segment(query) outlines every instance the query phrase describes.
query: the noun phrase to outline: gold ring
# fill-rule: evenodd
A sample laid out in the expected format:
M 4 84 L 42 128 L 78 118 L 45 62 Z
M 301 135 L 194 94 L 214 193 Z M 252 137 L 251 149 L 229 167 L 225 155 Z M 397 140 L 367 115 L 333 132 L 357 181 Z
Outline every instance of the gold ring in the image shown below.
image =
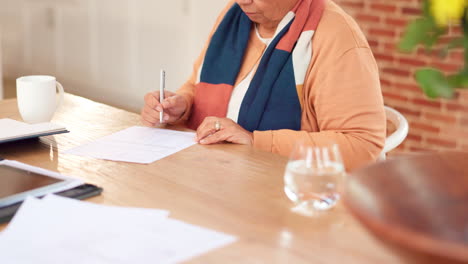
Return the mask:
M 221 126 L 219 120 L 216 120 L 215 124 L 214 125 L 215 130 L 218 131 L 220 130 Z

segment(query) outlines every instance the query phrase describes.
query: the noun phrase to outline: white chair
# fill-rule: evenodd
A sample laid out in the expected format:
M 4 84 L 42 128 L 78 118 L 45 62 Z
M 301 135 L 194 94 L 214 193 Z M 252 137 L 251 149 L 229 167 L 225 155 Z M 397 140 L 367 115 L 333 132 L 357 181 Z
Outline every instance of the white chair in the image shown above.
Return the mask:
M 409 126 L 407 121 L 405 117 L 400 113 L 391 107 L 385 106 L 386 117 L 388 121 L 389 121 L 395 126 L 396 130 L 391 134 L 387 136 L 383 151 L 381 153 L 379 159 L 381 161 L 386 159 L 386 153 L 394 149 L 400 145 L 404 141 L 407 136 L 409 130 Z

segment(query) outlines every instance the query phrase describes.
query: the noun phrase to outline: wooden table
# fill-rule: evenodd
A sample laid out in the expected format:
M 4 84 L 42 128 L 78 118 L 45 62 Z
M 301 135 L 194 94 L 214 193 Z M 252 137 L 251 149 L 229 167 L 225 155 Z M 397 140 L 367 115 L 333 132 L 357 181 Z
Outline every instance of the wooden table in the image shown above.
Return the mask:
M 291 211 L 292 205 L 283 192 L 283 174 L 287 158 L 260 151 L 248 146 L 225 144 L 209 146 L 196 145 L 149 165 L 144 165 L 107 161 L 62 154 L 62 151 L 134 125 L 139 125 L 139 115 L 67 94 L 63 105 L 52 121 L 64 125 L 72 132 L 66 134 L 44 137 L 39 140 L 31 140 L 0 145 L 0 157 L 16 160 L 79 178 L 104 188 L 103 195 L 87 200 L 101 204 L 165 209 L 171 212 L 170 217 L 237 236 L 238 242 L 193 259 L 189 263 L 377 263 L 401 263 L 400 259 L 366 231 L 340 203 L 333 211 L 319 217 L 306 217 Z M 20 119 L 15 99 L 0 101 L 0 118 Z

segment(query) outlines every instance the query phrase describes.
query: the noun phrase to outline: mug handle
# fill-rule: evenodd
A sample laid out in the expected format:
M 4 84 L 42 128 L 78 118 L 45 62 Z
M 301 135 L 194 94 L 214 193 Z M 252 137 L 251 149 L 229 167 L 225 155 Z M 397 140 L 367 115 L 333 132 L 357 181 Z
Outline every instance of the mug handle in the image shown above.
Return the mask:
M 58 109 L 61 105 L 63 101 L 64 95 L 64 90 L 62 85 L 57 81 L 56 82 L 56 86 L 59 92 L 59 95 L 57 107 L 56 109 Z

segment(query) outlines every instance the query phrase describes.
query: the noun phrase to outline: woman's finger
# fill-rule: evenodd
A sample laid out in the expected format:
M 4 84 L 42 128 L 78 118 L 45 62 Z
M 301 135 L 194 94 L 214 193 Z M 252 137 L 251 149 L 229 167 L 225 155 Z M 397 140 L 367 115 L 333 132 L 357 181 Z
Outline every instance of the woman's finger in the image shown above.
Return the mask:
M 224 141 L 230 136 L 229 133 L 224 130 L 221 130 L 217 132 L 208 136 L 201 140 L 200 139 L 200 144 L 205 145 L 214 144 L 219 143 Z
M 143 126 L 149 127 L 153 127 L 154 125 L 150 123 L 145 120 L 143 119 L 145 118 L 141 118 L 141 122 Z
M 165 90 L 164 93 L 166 98 L 169 97 L 177 95 L 176 94 L 176 93 L 169 91 Z
M 173 93 L 171 94 L 173 95 L 166 97 L 166 98 L 162 103 L 163 108 L 166 109 L 173 109 L 176 111 L 181 111 L 181 110 L 185 111 L 186 106 L 186 102 L 184 98 L 180 95 Z
M 146 105 L 153 109 L 160 105 L 159 100 L 159 94 L 158 94 L 151 92 L 152 93 L 147 93 L 144 98 L 145 104 Z
M 177 101 L 176 96 L 170 96 L 172 97 L 167 97 L 161 104 L 164 109 L 169 109 L 175 107 L 176 107 L 176 105 Z
M 159 111 L 155 110 L 157 109 L 151 108 L 148 106 L 144 106 L 143 110 L 144 112 L 145 113 L 155 118 L 159 118 Z
M 145 119 L 145 118 L 142 114 L 141 118 L 141 122 L 144 126 L 153 127 L 156 125 L 156 124 Z
M 223 142 L 229 142 L 238 144 L 251 145 L 253 144 L 253 134 L 250 132 L 244 129 L 239 125 L 231 120 L 226 118 L 215 118 L 207 120 L 203 124 L 204 126 L 202 131 L 210 131 L 205 134 L 199 134 L 204 137 L 198 138 L 199 143 L 205 145 L 209 144 L 213 144 Z M 220 121 L 220 130 L 217 131 L 214 126 L 216 121 Z
M 143 109 L 142 116 L 145 120 L 154 124 L 159 124 L 159 113 L 156 111 L 152 109 L 146 107 L 144 108 Z M 156 113 L 158 114 L 155 114 Z
M 200 126 L 198 127 L 197 132 L 197 141 L 203 140 L 203 139 L 212 134 L 216 132 L 215 126 L 215 122 L 219 119 L 218 118 L 210 117 L 206 117 Z
M 146 106 L 143 109 L 143 115 L 147 116 L 146 120 L 148 120 L 154 122 L 159 121 L 159 113 L 158 111 L 153 109 Z

